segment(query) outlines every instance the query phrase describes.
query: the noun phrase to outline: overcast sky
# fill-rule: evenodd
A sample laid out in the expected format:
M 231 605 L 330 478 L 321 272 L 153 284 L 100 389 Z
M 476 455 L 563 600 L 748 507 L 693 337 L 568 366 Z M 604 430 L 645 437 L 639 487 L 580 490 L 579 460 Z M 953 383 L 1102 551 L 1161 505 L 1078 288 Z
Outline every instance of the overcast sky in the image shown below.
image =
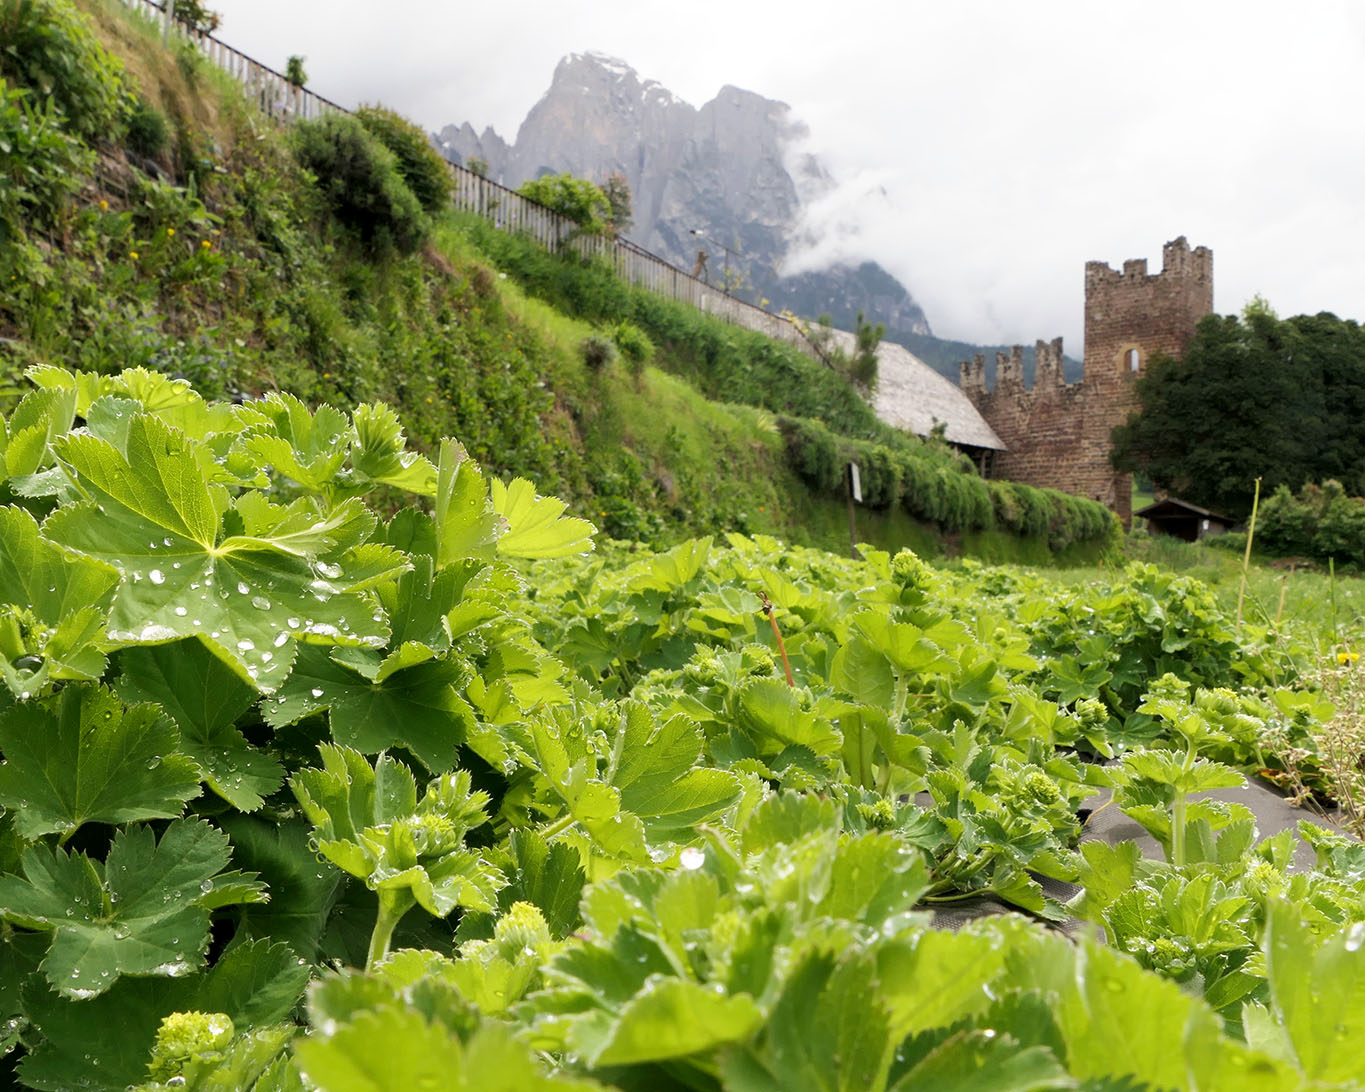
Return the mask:
M 1233 313 L 1258 291 L 1283 315 L 1326 310 L 1365 319 L 1365 7 L 1363 0 L 1142 0 L 1141 4 L 1096 0 L 844 0 L 834 3 L 692 0 L 684 5 L 620 0 L 436 3 L 429 0 L 208 0 L 223 15 L 222 39 L 276 68 L 293 52 L 305 55 L 310 88 L 345 105 L 381 100 L 431 129 L 465 121 L 495 128 L 510 141 L 564 54 L 596 49 L 616 56 L 698 106 L 728 83 L 787 102 L 811 129 L 811 145 L 842 185 L 823 210 L 848 257 L 877 259 L 906 283 L 939 335 L 979 342 L 1027 342 L 1063 334 L 1073 355 L 1081 348 L 1084 262 L 1146 257 L 1159 269 L 1162 243 L 1181 234 L 1214 250 L 1216 308 Z

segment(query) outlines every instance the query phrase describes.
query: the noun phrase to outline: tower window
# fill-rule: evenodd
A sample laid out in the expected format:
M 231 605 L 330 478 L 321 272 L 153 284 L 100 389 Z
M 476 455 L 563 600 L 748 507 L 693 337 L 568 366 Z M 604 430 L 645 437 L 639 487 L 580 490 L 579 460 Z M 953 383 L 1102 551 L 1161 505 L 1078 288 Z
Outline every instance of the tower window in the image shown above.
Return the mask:
M 1125 361 L 1129 371 L 1135 373 L 1139 372 L 1141 363 L 1141 356 L 1140 351 L 1136 348 L 1129 348 L 1125 354 Z

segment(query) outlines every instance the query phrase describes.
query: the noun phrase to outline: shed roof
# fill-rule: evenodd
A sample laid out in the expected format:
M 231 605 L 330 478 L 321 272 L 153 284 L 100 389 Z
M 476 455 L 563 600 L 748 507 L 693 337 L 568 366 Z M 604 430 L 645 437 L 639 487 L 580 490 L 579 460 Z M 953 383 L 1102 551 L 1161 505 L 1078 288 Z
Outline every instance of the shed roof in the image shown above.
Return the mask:
M 962 390 L 902 346 L 882 341 L 878 348 L 878 383 L 872 406 L 878 417 L 886 423 L 921 436 L 928 436 L 939 421 L 946 425 L 945 437 L 950 443 L 1004 451 L 1006 447 Z M 857 344 L 852 333 L 836 330 L 831 332 L 837 346 L 851 353 Z
M 1190 517 L 1212 519 L 1230 526 L 1237 522 L 1233 518 L 1213 512 L 1178 498 L 1163 498 L 1133 513 L 1134 518 L 1150 518 Z

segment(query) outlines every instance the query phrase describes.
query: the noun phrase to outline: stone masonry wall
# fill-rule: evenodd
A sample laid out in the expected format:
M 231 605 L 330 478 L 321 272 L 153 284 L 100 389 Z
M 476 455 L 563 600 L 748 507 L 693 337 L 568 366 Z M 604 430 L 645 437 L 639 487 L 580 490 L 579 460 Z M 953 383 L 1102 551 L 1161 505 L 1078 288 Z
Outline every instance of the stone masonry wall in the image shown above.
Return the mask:
M 1108 505 L 1128 526 L 1131 516 L 1131 478 L 1115 472 L 1109 464 L 1110 431 L 1137 408 L 1133 384 L 1153 352 L 1181 355 L 1200 319 L 1212 311 L 1212 253 L 1207 247 L 1191 250 L 1183 236 L 1164 246 L 1162 272 L 1149 275 L 1146 260 L 1129 260 L 1119 272 L 1102 262 L 1088 262 L 1085 271 L 1085 346 L 1083 379 L 1070 385 L 1062 381 L 1062 339 L 1037 343 L 1038 365 L 1032 390 L 1023 385 L 1020 346 L 1009 354 L 997 353 L 996 388 L 986 390 L 984 357 L 961 364 L 961 386 L 1009 450 L 994 455 L 992 476 L 1087 496 Z

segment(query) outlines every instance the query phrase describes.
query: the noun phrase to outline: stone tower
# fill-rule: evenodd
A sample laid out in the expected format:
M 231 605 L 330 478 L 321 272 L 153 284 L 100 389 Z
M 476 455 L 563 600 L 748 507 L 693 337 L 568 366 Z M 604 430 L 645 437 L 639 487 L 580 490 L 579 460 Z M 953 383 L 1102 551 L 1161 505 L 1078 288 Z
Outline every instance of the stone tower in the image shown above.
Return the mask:
M 1133 384 L 1153 353 L 1180 356 L 1200 319 L 1212 311 L 1212 253 L 1206 246 L 1191 250 L 1184 236 L 1164 245 L 1162 272 L 1149 275 L 1145 258 L 1125 262 L 1120 272 L 1101 262 L 1088 262 L 1085 271 L 1085 347 L 1083 379 L 1070 385 L 1062 380 L 1060 339 L 1037 343 L 1037 370 L 1033 389 L 1024 388 L 1019 347 L 1009 355 L 997 353 L 996 388 L 986 390 L 983 357 L 961 365 L 961 386 L 1009 449 L 994 456 L 992 476 L 1063 490 L 1102 501 L 1128 525 L 1131 517 L 1131 478 L 1115 472 L 1109 464 L 1110 432 L 1138 407 Z

